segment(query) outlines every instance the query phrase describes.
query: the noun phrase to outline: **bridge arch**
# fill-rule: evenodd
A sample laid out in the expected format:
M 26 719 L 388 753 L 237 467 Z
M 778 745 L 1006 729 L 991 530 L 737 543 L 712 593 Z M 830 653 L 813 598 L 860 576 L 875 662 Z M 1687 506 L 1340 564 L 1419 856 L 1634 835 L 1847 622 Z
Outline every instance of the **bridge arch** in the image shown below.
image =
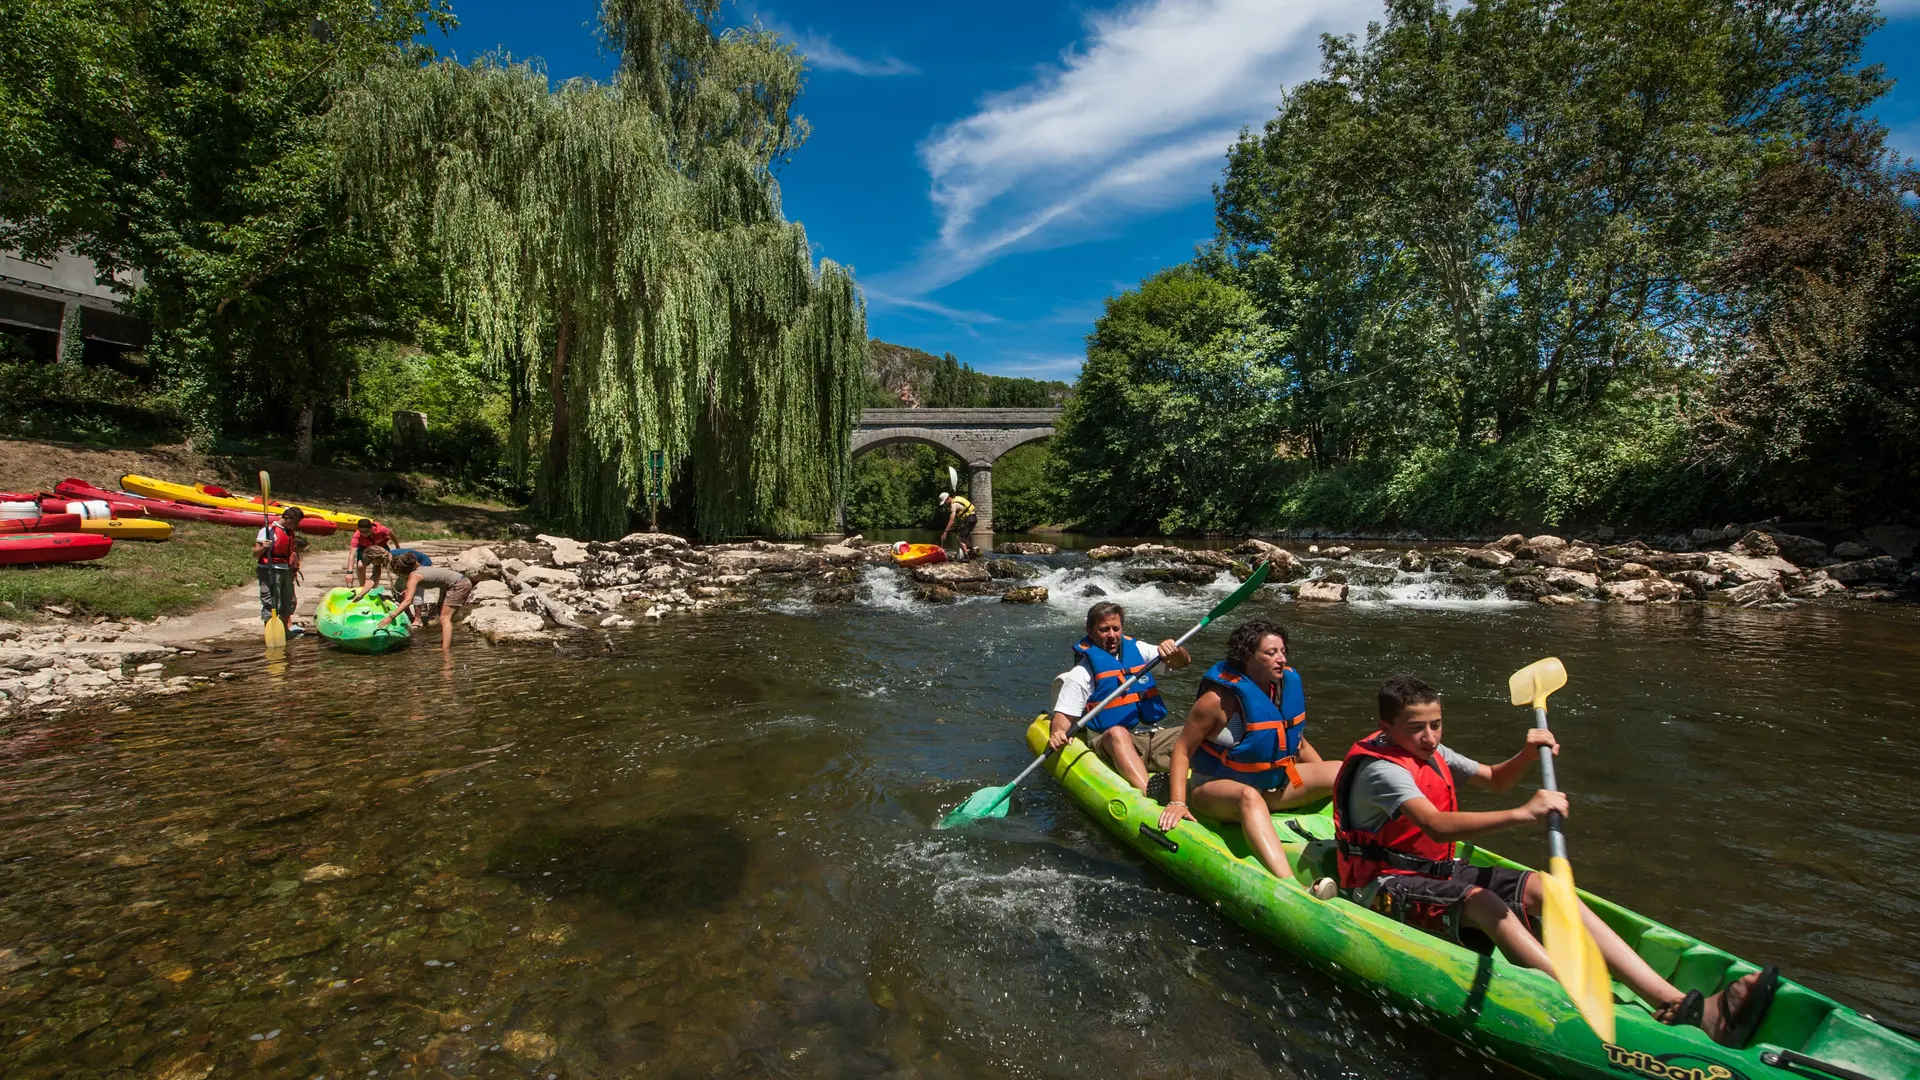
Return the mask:
M 861 420 L 851 439 L 851 457 L 880 446 L 904 443 L 928 444 L 958 455 L 969 467 L 969 497 L 976 507 L 978 522 L 970 541 L 978 549 L 990 550 L 992 538 L 992 466 L 1005 452 L 1053 436 L 1062 409 L 978 409 L 862 409 Z M 840 528 L 845 531 L 844 503 L 840 509 Z

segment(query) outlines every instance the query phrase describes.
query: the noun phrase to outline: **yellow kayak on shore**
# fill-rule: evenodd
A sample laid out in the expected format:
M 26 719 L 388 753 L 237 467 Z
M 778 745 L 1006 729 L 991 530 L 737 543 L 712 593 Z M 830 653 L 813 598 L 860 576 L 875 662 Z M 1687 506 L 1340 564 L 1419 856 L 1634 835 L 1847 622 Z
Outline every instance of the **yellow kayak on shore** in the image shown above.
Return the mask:
M 218 494 L 203 489 L 208 485 L 188 486 L 128 473 L 120 478 L 121 489 L 134 494 L 202 506 L 256 513 L 263 513 L 261 504 L 255 500 L 236 496 L 230 493 Z M 271 505 L 271 512 L 277 514 L 288 506 L 298 506 L 305 514 L 350 527 L 354 526 L 362 515 L 344 513 L 300 503 L 284 503 L 276 500 Z
M 146 518 L 81 519 L 78 531 L 108 536 L 117 540 L 164 541 L 169 539 L 173 530 L 171 523 L 163 520 Z

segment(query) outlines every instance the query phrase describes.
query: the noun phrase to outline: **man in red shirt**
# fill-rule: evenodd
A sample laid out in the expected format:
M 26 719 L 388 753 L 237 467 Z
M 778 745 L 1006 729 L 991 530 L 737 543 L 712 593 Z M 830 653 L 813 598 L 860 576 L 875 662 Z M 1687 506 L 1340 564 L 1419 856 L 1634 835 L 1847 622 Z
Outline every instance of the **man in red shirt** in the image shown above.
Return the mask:
M 352 556 L 348 573 L 348 583 L 362 587 L 366 585 L 366 550 L 371 547 L 378 547 L 388 551 L 397 546 L 397 539 L 389 527 L 366 518 L 360 518 L 349 540 Z M 374 584 L 379 582 L 381 563 L 375 562 L 373 570 Z

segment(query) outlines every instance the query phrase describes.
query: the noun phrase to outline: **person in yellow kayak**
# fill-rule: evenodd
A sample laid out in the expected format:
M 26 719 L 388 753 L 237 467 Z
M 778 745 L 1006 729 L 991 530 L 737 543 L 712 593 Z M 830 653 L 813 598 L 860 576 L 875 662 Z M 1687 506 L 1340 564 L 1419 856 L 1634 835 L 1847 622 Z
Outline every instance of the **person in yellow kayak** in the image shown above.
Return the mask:
M 1395 920 L 1483 953 L 1496 946 L 1514 964 L 1553 973 L 1553 965 L 1533 926 L 1541 915 L 1544 887 L 1537 872 L 1474 864 L 1455 857 L 1455 842 L 1470 841 L 1504 829 L 1544 822 L 1550 813 L 1568 814 L 1567 795 L 1542 788 L 1518 808 L 1468 813 L 1459 809 L 1457 790 L 1462 783 L 1502 793 L 1514 787 L 1547 747 L 1558 753 L 1557 740 L 1546 728 L 1530 728 L 1521 751 L 1497 765 L 1486 766 L 1443 745 L 1440 693 L 1413 675 L 1397 675 L 1384 682 L 1378 694 L 1379 731 L 1353 744 L 1337 774 L 1334 805 L 1340 886 L 1347 898 Z M 1770 1004 L 1779 980 L 1775 967 L 1747 975 L 1712 997 L 1682 992 L 1659 975 L 1583 902 L 1580 914 L 1614 977 L 1634 990 L 1662 1023 L 1698 1025 L 1722 1045 L 1745 1047 Z
M 1125 610 L 1115 602 L 1095 603 L 1086 614 L 1086 634 L 1073 648 L 1075 664 L 1056 678 L 1049 749 L 1057 751 L 1064 746 L 1074 725 L 1091 708 L 1158 657 L 1170 669 L 1184 668 L 1192 661 L 1189 653 L 1172 639 L 1163 640 L 1157 647 L 1127 636 L 1124 631 Z M 1147 792 L 1149 763 L 1165 768 L 1176 730 L 1156 727 L 1168 712 L 1151 673 L 1146 674 L 1080 730 L 1080 737 L 1138 791 Z
M 1292 875 L 1272 822 L 1271 813 L 1325 796 L 1333 787 L 1341 765 L 1325 761 L 1305 737 L 1306 713 L 1302 680 L 1289 661 L 1287 630 L 1275 623 L 1257 618 L 1235 628 L 1226 642 L 1225 657 L 1202 676 L 1200 692 L 1171 753 L 1171 796 L 1159 819 L 1162 832 L 1172 829 L 1182 818 L 1192 818 L 1188 803 L 1210 817 L 1240 823 L 1259 861 L 1280 878 Z M 1189 767 L 1194 785 L 1189 793 Z
M 978 523 L 976 508 L 972 502 L 963 496 L 958 496 L 942 491 L 939 497 L 940 504 L 948 513 L 947 522 L 941 533 L 940 544 L 944 547 L 948 534 L 957 529 L 961 561 L 971 558 L 973 551 L 969 539 Z
M 257 531 L 252 550 L 255 561 L 261 608 L 261 620 L 264 625 L 277 611 L 289 637 L 305 632 L 293 621 L 296 608 L 296 583 L 302 579 L 300 560 L 307 541 L 297 535 L 299 524 L 305 514 L 297 507 L 288 507 L 282 511 L 279 521 L 270 521 Z
M 440 589 L 439 620 L 443 651 L 450 652 L 454 613 L 469 602 L 475 584 L 463 574 L 450 568 L 429 565 L 423 566 L 416 555 L 409 553 L 393 557 L 394 581 L 403 583 L 403 593 L 394 609 L 386 614 L 376 625 L 376 629 L 388 625 L 397 617 L 413 618 L 408 612 L 420 591 L 426 588 Z

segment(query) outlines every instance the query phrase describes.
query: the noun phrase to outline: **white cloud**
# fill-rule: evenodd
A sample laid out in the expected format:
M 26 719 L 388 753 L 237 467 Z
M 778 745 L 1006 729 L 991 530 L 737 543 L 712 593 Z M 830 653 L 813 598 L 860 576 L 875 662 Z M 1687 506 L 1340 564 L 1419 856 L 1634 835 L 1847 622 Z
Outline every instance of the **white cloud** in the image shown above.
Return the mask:
M 941 303 L 920 297 L 904 296 L 869 287 L 863 289 L 863 294 L 871 306 L 899 308 L 929 313 L 970 328 L 977 324 L 988 324 L 1000 322 L 1001 318 L 988 312 L 958 309 Z
M 1319 34 L 1357 31 L 1381 11 L 1376 3 L 1340 0 L 1137 0 L 1088 20 L 1086 38 L 1024 86 L 986 98 L 977 112 L 934 133 L 920 148 L 941 229 L 917 265 L 902 274 L 897 291 L 925 293 L 966 276 L 1010 250 L 1061 244 L 1122 217 L 1204 198 L 1235 132 L 1272 114 L 1284 86 L 1317 72 Z
M 888 54 L 876 60 L 865 59 L 852 54 L 834 43 L 829 36 L 810 32 L 791 34 L 799 51 L 806 57 L 810 66 L 818 70 L 844 72 L 861 76 L 878 77 L 918 74 L 918 68 Z

